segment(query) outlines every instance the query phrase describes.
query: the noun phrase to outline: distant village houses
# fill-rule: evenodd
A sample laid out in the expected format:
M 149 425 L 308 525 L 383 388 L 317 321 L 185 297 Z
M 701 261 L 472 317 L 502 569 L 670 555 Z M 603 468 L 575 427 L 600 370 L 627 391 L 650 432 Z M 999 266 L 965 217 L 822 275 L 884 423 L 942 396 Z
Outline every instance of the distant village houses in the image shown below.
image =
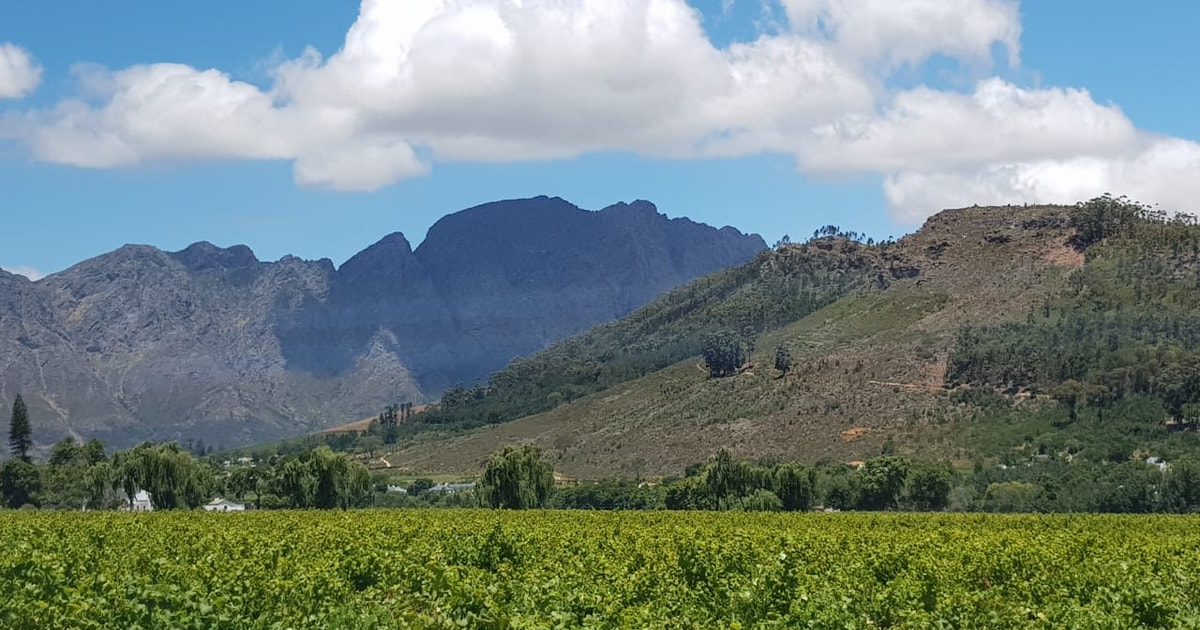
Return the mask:
M 218 497 L 202 507 L 205 511 L 228 512 L 240 512 L 246 509 L 244 504 L 233 502 L 223 498 Z

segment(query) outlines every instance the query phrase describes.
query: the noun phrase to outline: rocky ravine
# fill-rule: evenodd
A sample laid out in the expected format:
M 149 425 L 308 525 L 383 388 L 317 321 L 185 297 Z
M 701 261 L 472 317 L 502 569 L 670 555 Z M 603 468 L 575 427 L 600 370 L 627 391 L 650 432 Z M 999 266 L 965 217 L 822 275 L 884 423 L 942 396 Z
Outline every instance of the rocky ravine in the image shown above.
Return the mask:
M 337 268 L 329 260 L 261 262 L 244 245 L 224 249 L 202 242 L 174 254 L 146 246 L 129 245 L 36 282 L 0 271 L 0 403 L 7 405 L 20 392 L 30 406 L 37 441 L 45 445 L 67 434 L 100 438 L 118 447 L 144 440 L 197 439 L 224 447 L 300 434 L 378 412 L 386 403 L 432 399 L 451 384 L 479 380 L 508 361 L 604 321 L 623 316 L 663 291 L 710 272 L 744 262 L 766 246 L 761 237 L 661 216 L 650 202 L 639 201 L 589 213 L 559 199 L 541 198 L 485 204 L 441 219 L 415 252 L 402 234 L 389 235 Z

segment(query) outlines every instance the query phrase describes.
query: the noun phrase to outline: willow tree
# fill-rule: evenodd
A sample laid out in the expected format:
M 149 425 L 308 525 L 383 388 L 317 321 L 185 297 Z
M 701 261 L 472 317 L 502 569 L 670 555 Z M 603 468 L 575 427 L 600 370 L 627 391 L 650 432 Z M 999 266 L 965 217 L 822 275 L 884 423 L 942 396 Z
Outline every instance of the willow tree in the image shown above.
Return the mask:
M 155 445 L 144 443 L 134 448 L 116 453 L 113 458 L 113 486 L 122 490 L 132 499 L 138 490 L 148 491 L 155 509 L 170 509 L 193 508 L 203 504 L 211 493 L 213 482 L 212 473 L 176 443 Z
M 728 506 L 728 499 L 744 495 L 750 484 L 751 472 L 749 466 L 745 462 L 735 461 L 727 449 L 720 449 L 706 468 L 704 477 L 705 485 L 710 497 L 715 503 L 718 510 Z
M 311 508 L 324 509 L 369 507 L 372 499 L 372 490 L 369 471 L 361 464 L 351 460 L 345 453 L 336 453 L 325 445 L 307 453 L 285 458 L 278 463 L 271 478 L 266 482 L 270 489 L 290 507 L 300 509 Z
M 543 459 L 541 449 L 529 445 L 517 446 L 509 445 L 491 456 L 481 479 L 481 491 L 484 499 L 492 508 L 517 509 L 531 509 L 543 506 L 549 497 L 553 486 L 553 471 L 551 465 Z

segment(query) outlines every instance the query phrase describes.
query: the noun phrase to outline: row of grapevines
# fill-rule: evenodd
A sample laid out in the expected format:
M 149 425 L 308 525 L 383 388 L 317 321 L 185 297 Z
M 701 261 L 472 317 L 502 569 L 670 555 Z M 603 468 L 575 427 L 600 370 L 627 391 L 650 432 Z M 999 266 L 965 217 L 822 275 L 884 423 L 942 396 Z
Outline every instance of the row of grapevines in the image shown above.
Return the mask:
M 475 511 L 365 511 L 359 512 L 90 514 L 9 512 L 0 514 L 0 628 L 1089 628 L 1200 627 L 1200 519 L 1185 517 L 641 513 L 506 513 Z

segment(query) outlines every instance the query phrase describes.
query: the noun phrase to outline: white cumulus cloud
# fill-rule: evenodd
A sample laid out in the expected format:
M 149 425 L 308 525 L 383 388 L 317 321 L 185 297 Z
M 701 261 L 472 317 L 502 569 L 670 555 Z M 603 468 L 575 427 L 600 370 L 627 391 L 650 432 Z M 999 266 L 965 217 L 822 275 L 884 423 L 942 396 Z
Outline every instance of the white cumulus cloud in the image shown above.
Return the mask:
M 1015 0 L 781 0 L 792 25 L 810 36 L 831 40 L 839 48 L 860 61 L 890 67 L 905 64 L 917 64 L 936 54 L 978 60 L 990 60 L 992 46 L 997 43 L 1005 45 L 1013 62 L 1018 59 L 1020 34 L 1019 5 Z
M 511 161 L 552 159 L 612 150 L 683 159 L 773 152 L 795 156 L 800 171 L 813 174 L 876 173 L 883 177 L 885 197 L 898 218 L 913 223 L 949 204 L 1072 200 L 1107 191 L 1165 203 L 1184 202 L 1193 186 L 1186 174 L 1195 164 L 1195 142 L 1147 136 L 1113 103 L 1097 103 L 1083 87 L 1026 88 L 998 78 L 984 78 L 968 94 L 925 86 L 897 91 L 887 87 L 894 73 L 941 54 L 986 69 L 997 46 L 1016 64 L 1020 50 L 1021 18 L 1016 0 L 771 0 L 787 14 L 786 23 L 752 41 L 718 47 L 706 36 L 700 14 L 683 0 L 365 0 L 340 49 L 327 57 L 313 49 L 277 65 L 267 88 L 237 81 L 221 70 L 161 63 L 120 69 L 78 68 L 79 95 L 47 108 L 0 116 L 0 136 L 22 141 L 37 159 L 94 168 L 139 164 L 150 160 L 223 159 L 289 160 L 298 184 L 364 192 L 430 172 L 432 161 Z
M 816 141 L 802 148 L 801 165 L 814 170 L 855 171 L 863 169 L 885 171 L 954 167 L 967 168 L 1013 159 L 1068 157 L 1084 154 L 1119 154 L 1136 142 L 1138 135 L 1133 125 L 1116 106 L 1096 104 L 1086 91 L 1066 89 L 1024 90 L 997 78 L 982 81 L 971 95 L 942 92 L 923 87 L 897 94 L 882 112 L 869 115 L 851 115 L 815 128 Z
M 32 56 L 26 50 L 11 43 L 0 43 L 0 99 L 12 99 L 21 98 L 33 92 L 40 82 L 42 71 Z
M 995 164 L 976 169 L 963 169 L 926 172 L 910 171 L 889 175 L 884 182 L 884 192 L 889 205 L 899 218 L 909 223 L 917 223 L 938 209 L 961 207 L 979 203 L 1013 204 L 1028 203 L 1070 203 L 1108 193 L 1123 195 L 1145 202 L 1152 202 L 1169 211 L 1197 212 L 1196 201 L 1200 195 L 1200 143 L 1180 139 L 1143 137 L 1138 148 L 1116 157 L 1097 157 L 1086 155 L 1066 158 Z

